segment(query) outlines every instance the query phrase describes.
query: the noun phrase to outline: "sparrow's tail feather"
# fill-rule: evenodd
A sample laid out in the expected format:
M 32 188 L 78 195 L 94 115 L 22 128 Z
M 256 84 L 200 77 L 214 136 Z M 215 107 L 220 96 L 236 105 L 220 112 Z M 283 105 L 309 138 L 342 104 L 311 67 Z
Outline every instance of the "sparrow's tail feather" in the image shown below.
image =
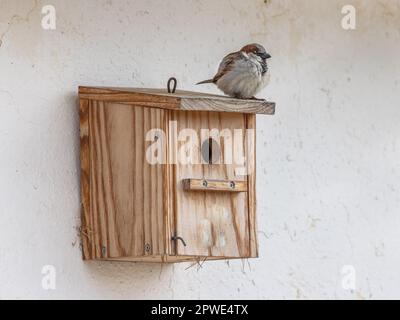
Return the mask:
M 214 83 L 214 80 L 213 79 L 209 79 L 209 80 L 202 81 L 196 84 L 197 85 L 210 83 Z

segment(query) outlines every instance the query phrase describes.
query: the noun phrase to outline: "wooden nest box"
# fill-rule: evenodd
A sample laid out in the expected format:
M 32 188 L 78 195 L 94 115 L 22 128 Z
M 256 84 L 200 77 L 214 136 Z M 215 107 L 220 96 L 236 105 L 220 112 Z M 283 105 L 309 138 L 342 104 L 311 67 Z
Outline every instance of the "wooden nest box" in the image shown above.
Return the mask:
M 256 164 L 256 113 L 273 115 L 275 104 L 266 101 L 233 99 L 228 97 L 181 91 L 169 94 L 165 90 L 79 87 L 80 109 L 82 217 L 82 236 L 83 256 L 85 260 L 106 260 L 160 262 L 174 262 L 258 257 L 256 214 L 255 168 Z

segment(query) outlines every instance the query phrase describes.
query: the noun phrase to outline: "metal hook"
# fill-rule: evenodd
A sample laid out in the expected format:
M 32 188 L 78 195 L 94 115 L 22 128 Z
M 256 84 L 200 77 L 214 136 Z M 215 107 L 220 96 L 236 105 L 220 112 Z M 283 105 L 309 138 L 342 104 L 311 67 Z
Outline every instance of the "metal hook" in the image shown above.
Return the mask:
M 173 77 L 171 77 L 168 81 L 167 85 L 168 93 L 175 93 L 177 86 L 177 79 Z M 174 84 L 171 90 L 171 82 L 175 83 Z
M 179 240 L 180 240 L 186 248 L 187 245 L 183 238 L 178 236 L 174 236 L 170 239 L 174 241 Z

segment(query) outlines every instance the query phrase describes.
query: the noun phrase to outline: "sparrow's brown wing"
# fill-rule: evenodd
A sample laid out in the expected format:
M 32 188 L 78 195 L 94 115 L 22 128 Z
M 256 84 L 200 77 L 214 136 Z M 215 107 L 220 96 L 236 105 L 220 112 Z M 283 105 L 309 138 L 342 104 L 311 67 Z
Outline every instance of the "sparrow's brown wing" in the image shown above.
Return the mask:
M 244 58 L 241 52 L 236 52 L 228 54 L 226 57 L 224 57 L 221 63 L 220 64 L 217 74 L 214 76 L 213 81 L 215 83 L 225 74 L 231 70 L 232 70 L 235 64 L 235 63 Z

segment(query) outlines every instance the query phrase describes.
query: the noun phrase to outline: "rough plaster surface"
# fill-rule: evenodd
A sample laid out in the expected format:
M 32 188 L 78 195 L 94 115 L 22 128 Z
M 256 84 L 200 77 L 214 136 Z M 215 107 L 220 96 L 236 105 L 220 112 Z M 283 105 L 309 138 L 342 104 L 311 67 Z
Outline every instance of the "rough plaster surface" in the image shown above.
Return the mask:
M 400 298 L 400 165 L 400 97 L 400 0 L 351 0 L 357 11 L 357 31 L 346 31 L 341 28 L 341 8 L 349 1 L 293 1 L 269 0 L 172 1 L 74 0 L 64 1 L 0 0 L 0 298 L 121 298 L 125 299 L 304 298 L 335 299 Z M 258 116 L 258 204 L 260 259 L 248 261 L 208 262 L 200 269 L 184 264 L 165 266 L 151 264 L 82 262 L 77 229 L 80 224 L 78 116 L 76 102 L 77 85 L 164 87 L 167 79 L 172 75 L 178 78 L 180 88 L 217 92 L 212 86 L 197 87 L 193 84 L 214 74 L 220 56 L 252 41 L 263 43 L 272 54 L 270 86 L 261 94 L 278 103 L 276 116 Z M 46 31 L 41 28 L 41 7 L 52 3 L 57 9 L 57 31 Z M 42 265 L 54 265 L 57 271 L 56 290 L 42 290 Z M 356 290 L 343 290 L 341 269 L 346 265 L 354 266 L 356 273 Z

